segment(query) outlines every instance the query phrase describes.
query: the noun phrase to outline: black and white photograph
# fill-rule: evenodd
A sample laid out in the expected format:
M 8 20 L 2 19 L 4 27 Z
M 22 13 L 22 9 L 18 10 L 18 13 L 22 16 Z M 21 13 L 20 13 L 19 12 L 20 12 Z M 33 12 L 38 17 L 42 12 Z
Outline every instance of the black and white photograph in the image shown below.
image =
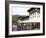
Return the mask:
M 44 10 L 43 11 L 44 7 L 44 5 L 43 7 L 44 3 L 35 3 L 31 2 L 33 3 L 25 2 L 10 2 L 12 3 L 8 3 L 8 13 L 6 14 L 10 14 L 8 16 L 8 32 L 9 30 L 8 34 L 9 36 L 12 35 L 25 35 L 23 34 L 27 35 L 25 34 L 29 35 L 28 34 L 34 35 L 33 34 L 37 35 L 38 33 L 39 35 L 42 34 L 40 35 L 45 34 L 42 32 L 44 32 L 43 28 L 44 30 L 43 26 L 44 28 L 43 24 L 44 25 L 43 21 L 44 23 L 44 19 L 43 16 L 44 18 L 43 14 Z
M 12 15 L 13 13 L 12 18 L 12 31 L 20 31 L 23 30 L 21 31 L 25 30 L 29 30 L 38 29 L 36 30 L 40 29 L 40 8 L 32 7 L 31 8 L 27 7 L 16 7 L 15 5 L 15 9 L 13 7 L 13 10 Z M 34 21 L 35 19 L 36 21 L 36 22 Z M 15 10 L 15 12 L 13 11 Z M 19 9 L 20 9 L 20 10 L 19 11 Z M 22 15 L 22 13 L 23 13 L 23 14 Z M 37 21 L 37 20 L 38 20 L 39 21 Z

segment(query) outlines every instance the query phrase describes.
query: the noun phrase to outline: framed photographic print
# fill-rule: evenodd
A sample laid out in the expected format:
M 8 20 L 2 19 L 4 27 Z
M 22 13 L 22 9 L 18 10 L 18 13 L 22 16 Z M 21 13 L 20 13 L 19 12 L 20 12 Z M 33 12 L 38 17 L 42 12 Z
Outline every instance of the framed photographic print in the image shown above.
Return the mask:
M 9 1 L 7 2 L 6 0 L 5 7 L 5 22 L 6 26 L 5 24 L 6 28 L 5 27 L 6 31 L 5 30 L 6 34 L 5 32 L 6 37 L 12 37 L 25 36 L 31 36 L 44 35 L 45 33 L 45 3 L 39 2 L 31 2 L 17 1 Z

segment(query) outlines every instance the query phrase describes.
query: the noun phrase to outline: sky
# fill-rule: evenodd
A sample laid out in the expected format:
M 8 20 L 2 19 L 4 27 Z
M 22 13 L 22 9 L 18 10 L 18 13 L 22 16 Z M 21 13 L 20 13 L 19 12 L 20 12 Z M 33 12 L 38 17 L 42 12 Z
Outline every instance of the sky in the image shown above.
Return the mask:
M 26 7 L 20 6 L 12 6 L 12 15 L 27 15 L 28 17 L 29 13 L 29 12 L 26 11 L 29 9 L 30 9 L 30 7 Z

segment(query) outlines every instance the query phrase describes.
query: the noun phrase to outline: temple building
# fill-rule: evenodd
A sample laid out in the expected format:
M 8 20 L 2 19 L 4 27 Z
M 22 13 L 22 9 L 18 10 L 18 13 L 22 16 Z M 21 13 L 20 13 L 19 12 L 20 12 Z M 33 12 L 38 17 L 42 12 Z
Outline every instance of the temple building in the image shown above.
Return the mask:
M 19 17 L 19 21 L 17 22 L 23 23 L 28 22 L 32 22 L 37 21 L 35 22 L 40 22 L 40 8 L 31 8 L 26 11 L 29 13 L 29 16 L 23 16 Z
M 20 19 L 18 21 L 21 27 L 21 30 L 27 30 L 36 29 L 40 29 L 40 8 L 31 8 L 28 10 L 27 11 L 29 14 L 29 16 L 21 16 L 17 17 Z M 19 28 L 19 27 L 18 26 L 18 28 Z

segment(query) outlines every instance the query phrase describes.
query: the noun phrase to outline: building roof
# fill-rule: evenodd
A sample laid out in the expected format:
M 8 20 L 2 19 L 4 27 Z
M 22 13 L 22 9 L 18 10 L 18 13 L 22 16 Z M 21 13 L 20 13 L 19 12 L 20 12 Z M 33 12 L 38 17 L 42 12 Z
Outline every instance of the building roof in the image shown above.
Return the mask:
M 25 16 L 25 17 L 20 16 L 19 19 L 21 20 L 25 20 L 29 18 L 29 16 Z
M 31 9 L 27 10 L 29 12 L 35 9 L 39 9 L 40 11 L 40 8 L 29 8 Z
M 31 8 L 28 10 L 26 11 L 30 13 L 29 14 L 35 13 L 36 12 L 40 13 L 40 8 Z

